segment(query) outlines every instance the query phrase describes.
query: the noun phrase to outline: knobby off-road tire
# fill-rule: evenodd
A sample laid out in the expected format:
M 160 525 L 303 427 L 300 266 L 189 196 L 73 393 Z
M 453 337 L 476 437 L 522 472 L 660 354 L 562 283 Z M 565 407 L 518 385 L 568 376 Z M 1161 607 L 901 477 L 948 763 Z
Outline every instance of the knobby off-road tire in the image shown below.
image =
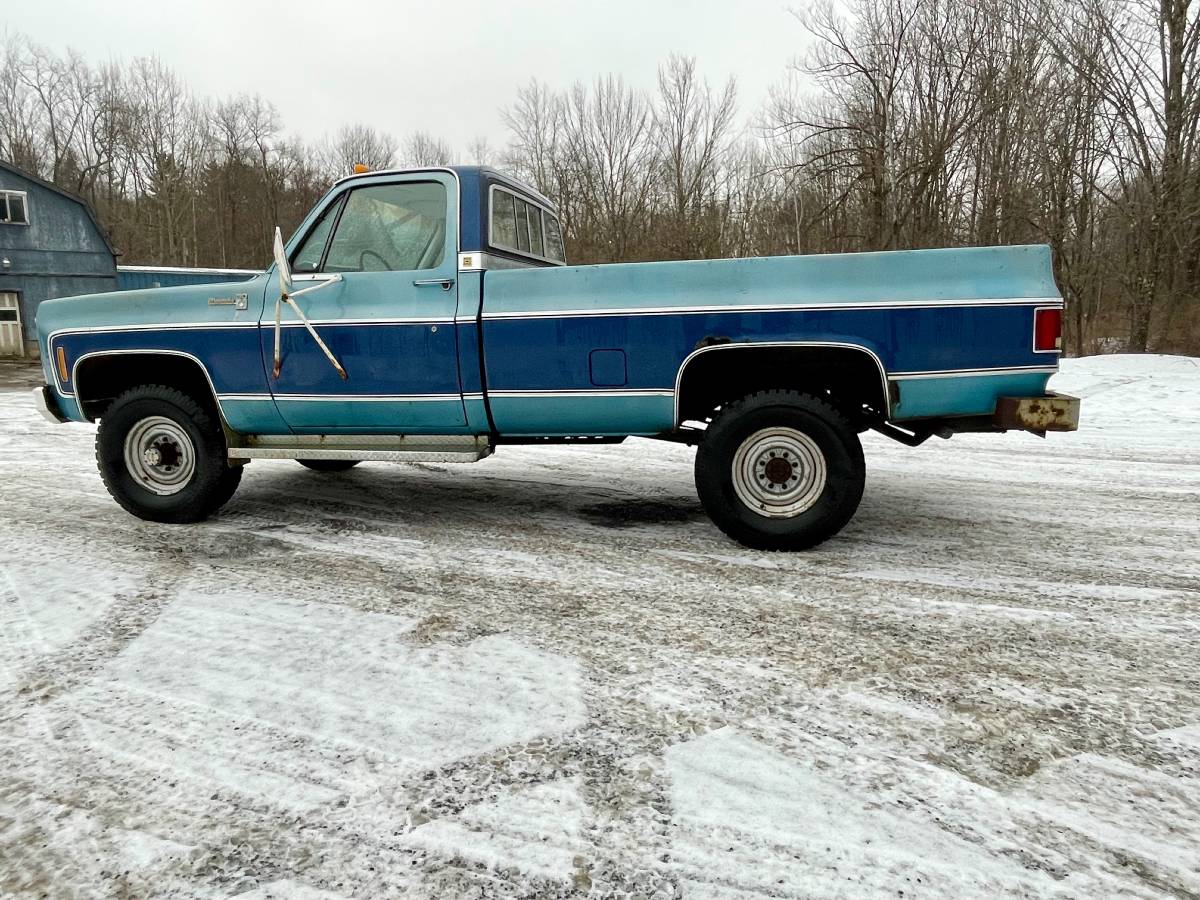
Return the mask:
M 863 494 L 866 467 L 858 435 L 848 420 L 822 398 L 790 391 L 774 390 L 756 393 L 723 408 L 708 427 L 698 449 L 695 464 L 695 481 L 702 506 L 716 525 L 731 538 L 753 549 L 794 551 L 810 548 L 838 533 L 854 515 Z
M 151 385 L 131 389 L 117 398 L 102 416 L 96 439 L 97 465 L 108 492 L 125 510 L 142 519 L 167 523 L 188 523 L 205 519 L 230 500 L 241 479 L 243 466 L 228 465 L 226 443 L 219 423 L 190 396 L 167 386 Z
M 296 461 L 304 467 L 317 472 L 340 472 L 348 470 L 357 465 L 361 461 L 355 460 L 337 460 L 301 459 Z

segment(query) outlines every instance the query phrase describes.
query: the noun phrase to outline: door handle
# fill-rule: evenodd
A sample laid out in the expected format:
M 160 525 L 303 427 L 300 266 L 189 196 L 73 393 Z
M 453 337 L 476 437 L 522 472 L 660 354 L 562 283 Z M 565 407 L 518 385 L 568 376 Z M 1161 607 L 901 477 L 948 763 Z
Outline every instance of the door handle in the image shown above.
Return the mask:
M 434 278 L 432 279 L 418 279 L 413 281 L 414 286 L 440 285 L 444 291 L 449 291 L 454 283 L 454 278 Z

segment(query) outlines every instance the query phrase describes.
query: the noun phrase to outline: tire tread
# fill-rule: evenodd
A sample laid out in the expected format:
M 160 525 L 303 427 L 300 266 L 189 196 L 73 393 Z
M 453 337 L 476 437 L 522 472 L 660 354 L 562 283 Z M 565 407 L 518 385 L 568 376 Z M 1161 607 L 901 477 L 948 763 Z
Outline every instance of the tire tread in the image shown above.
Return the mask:
M 701 502 L 714 524 L 729 537 L 754 549 L 773 551 L 804 550 L 821 543 L 838 533 L 852 518 L 861 499 L 865 469 L 865 459 L 857 431 L 848 418 L 835 406 L 820 396 L 787 389 L 767 389 L 755 392 L 723 406 L 713 417 L 697 452 L 696 463 L 696 483 Z M 844 501 L 829 515 L 793 534 L 778 533 L 766 528 L 755 528 L 739 517 L 712 486 L 725 476 L 719 469 L 728 465 L 729 460 L 706 451 L 705 444 L 722 441 L 727 430 L 734 428 L 742 417 L 759 409 L 774 406 L 798 409 L 822 420 L 834 434 L 845 450 L 852 474 Z
M 225 459 L 225 441 L 219 425 L 204 407 L 189 395 L 175 388 L 160 384 L 147 384 L 129 389 L 114 399 L 101 419 L 94 445 L 97 465 L 107 492 L 126 511 L 139 518 L 168 523 L 187 523 L 200 521 L 210 516 L 231 499 L 241 479 L 242 467 L 229 467 Z M 209 475 L 212 482 L 191 505 L 170 510 L 148 508 L 129 495 L 105 460 L 105 447 L 111 437 L 104 421 L 128 404 L 146 400 L 162 402 L 174 406 L 189 419 L 203 437 L 205 446 L 195 448 L 198 457 L 202 454 L 206 456 L 214 474 Z

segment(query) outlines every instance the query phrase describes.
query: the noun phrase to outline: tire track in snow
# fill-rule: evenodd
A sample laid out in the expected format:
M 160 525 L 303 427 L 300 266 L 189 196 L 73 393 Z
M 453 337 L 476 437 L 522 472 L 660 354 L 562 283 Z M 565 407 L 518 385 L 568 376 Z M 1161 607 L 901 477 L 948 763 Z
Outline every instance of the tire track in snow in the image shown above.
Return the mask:
M 84 684 L 157 621 L 163 609 L 173 598 L 175 587 L 183 576 L 177 575 L 166 579 L 155 579 L 160 583 L 155 587 L 117 597 L 103 616 L 92 624 L 72 643 L 40 658 L 32 668 L 24 674 L 16 689 L 16 696 L 29 703 L 46 704 Z
M 402 771 L 385 756 L 304 739 L 265 720 L 225 721 L 164 696 L 157 727 L 131 730 L 123 742 L 151 755 L 159 768 L 138 767 L 91 750 L 155 708 L 134 693 L 113 689 L 93 731 L 65 719 L 54 738 L 6 736 L 6 758 L 25 762 L 0 788 L 17 828 L 0 833 L 0 858 L 45 848 L 38 883 L 61 893 L 127 885 L 130 893 L 221 896 L 260 884 L 308 885 L 340 895 L 567 896 L 589 880 L 595 893 L 797 893 L 795 885 L 764 883 L 758 868 L 791 872 L 783 848 L 743 821 L 736 831 L 741 852 L 676 834 L 681 813 L 662 757 L 725 724 L 822 777 L 839 807 L 903 805 L 925 835 L 934 827 L 975 844 L 987 859 L 1050 873 L 1075 896 L 1195 894 L 1200 878 L 1164 869 L 1154 850 L 1122 848 L 1120 834 L 1174 827 L 1176 842 L 1198 824 L 1186 809 L 1161 824 L 1152 817 L 1161 798 L 1196 788 L 1195 755 L 1159 733 L 1182 733 L 1200 719 L 1193 497 L 1200 483 L 1194 426 L 1178 415 L 1152 432 L 1105 411 L 1129 390 L 1100 395 L 1083 432 L 1045 442 L 994 436 L 908 450 L 868 439 L 871 476 L 861 515 L 839 539 L 802 558 L 750 553 L 727 543 L 704 521 L 691 519 L 690 457 L 683 449 L 632 442 L 620 448 L 505 450 L 476 467 L 443 471 L 369 465 L 326 481 L 284 464 L 255 464 L 227 513 L 208 525 L 156 532 L 112 510 L 92 470 L 87 429 L 55 429 L 12 407 L 0 459 L 7 481 L 1 534 L 35 559 L 41 545 L 78 556 L 88 527 L 99 574 L 116 569 L 157 574 L 180 564 L 196 591 L 325 604 L 347 623 L 364 611 L 416 622 L 395 650 L 461 651 L 492 635 L 580 664 L 585 720 L 578 728 L 473 754 L 462 748 Z M 541 835 L 528 816 L 554 816 L 544 796 L 573 792 L 584 839 L 579 868 L 554 845 L 558 878 L 537 874 Z M 1075 776 L 1060 762 L 1087 752 L 1167 778 L 1138 785 L 1133 803 L 1102 804 L 1115 784 L 1108 765 L 1082 795 L 1061 791 Z M 218 786 L 189 772 L 227 760 L 259 779 L 304 779 L 334 793 L 299 806 L 295 797 Z M 273 690 L 289 683 L 261 636 L 234 630 L 224 651 L 247 658 L 246 676 Z M 134 832 L 166 841 L 118 882 L 91 855 L 121 860 Z M 416 847 L 406 813 L 432 809 L 439 837 Z M 365 718 L 396 697 L 343 693 L 342 703 Z M 1118 817 L 1118 840 L 1089 837 L 1086 820 L 1102 813 Z M 39 708 L 63 713 L 95 683 L 86 678 Z M 1025 807 L 1022 784 L 1052 801 L 1054 818 Z M 527 816 L 509 827 L 489 817 L 496 804 Z M 216 627 L 178 638 L 202 660 L 205 636 Z M 850 817 L 834 816 L 836 838 L 851 849 Z M 212 746 L 240 735 L 239 754 L 215 753 Z M 161 747 L 170 739 L 189 749 L 174 759 Z M 141 636 L 110 660 L 138 653 Z M 472 842 L 499 856 L 470 856 Z

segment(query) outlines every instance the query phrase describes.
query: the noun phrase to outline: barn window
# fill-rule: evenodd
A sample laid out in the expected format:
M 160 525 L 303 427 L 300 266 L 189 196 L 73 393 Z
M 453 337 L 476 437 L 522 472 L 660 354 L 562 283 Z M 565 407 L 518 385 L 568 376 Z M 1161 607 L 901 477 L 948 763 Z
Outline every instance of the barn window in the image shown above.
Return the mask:
M 7 191 L 0 191 L 0 223 L 11 224 L 28 224 L 26 196 L 25 192 Z

